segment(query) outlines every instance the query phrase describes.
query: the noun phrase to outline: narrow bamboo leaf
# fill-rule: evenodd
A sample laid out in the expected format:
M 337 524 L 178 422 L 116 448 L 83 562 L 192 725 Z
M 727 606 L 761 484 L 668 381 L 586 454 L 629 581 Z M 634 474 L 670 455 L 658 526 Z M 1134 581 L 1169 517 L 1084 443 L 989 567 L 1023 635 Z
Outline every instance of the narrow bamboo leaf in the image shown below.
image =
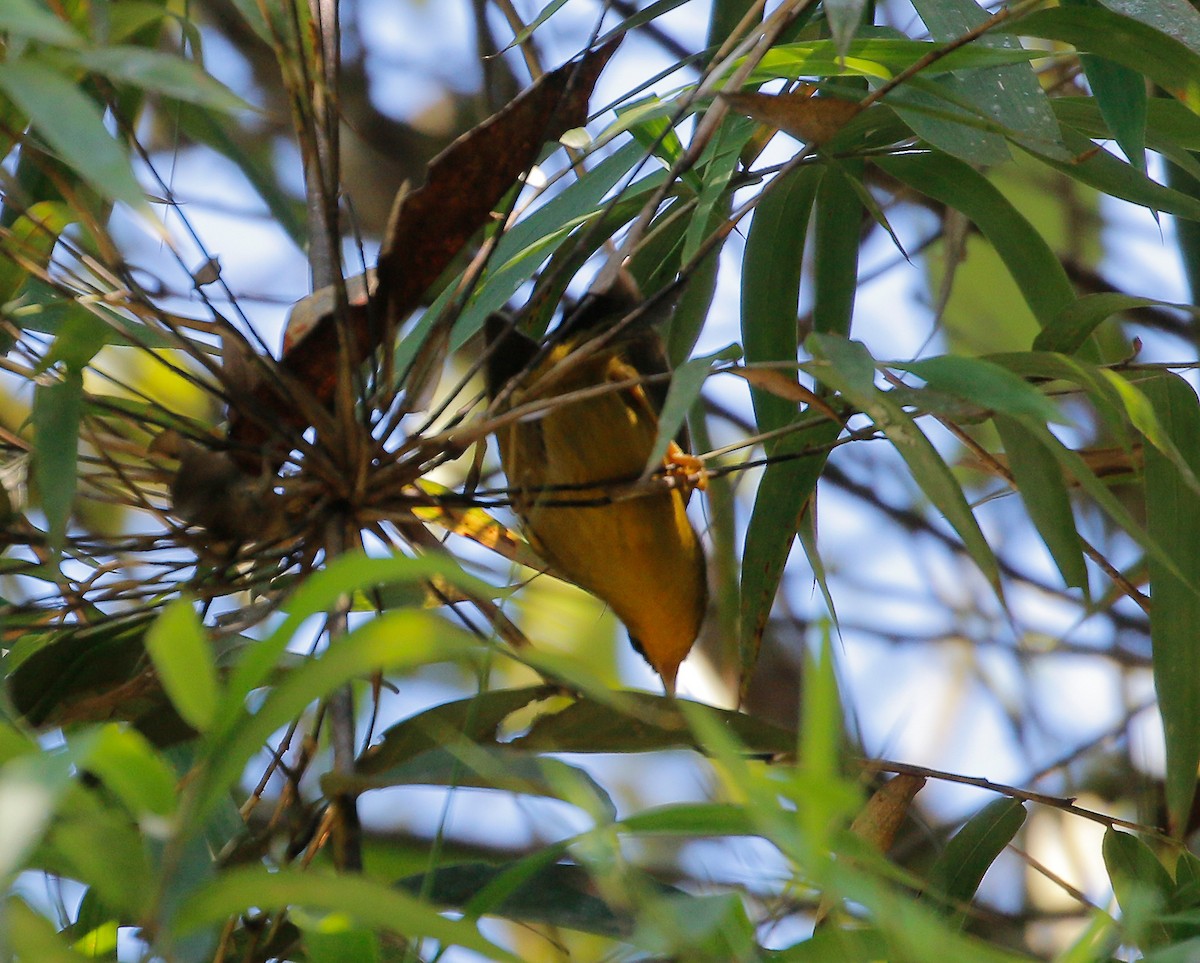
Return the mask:
M 855 32 L 861 22 L 866 5 L 866 0 L 826 0 L 824 7 L 826 16 L 837 52 L 841 56 L 845 56 L 854 37 Z
M 877 928 L 852 929 L 841 927 L 831 927 L 817 930 L 811 938 L 774 952 L 770 958 L 773 963 L 873 963 L 878 960 L 888 958 L 890 952 L 888 940 Z
M 1149 536 L 1173 563 L 1175 570 L 1169 572 L 1153 554 L 1148 560 L 1153 602 L 1150 619 L 1155 681 L 1166 744 L 1166 797 L 1173 830 L 1179 834 L 1187 826 L 1200 762 L 1200 727 L 1197 723 L 1196 706 L 1200 704 L 1200 647 L 1196 646 L 1195 628 L 1200 622 L 1200 513 L 1196 509 L 1197 498 L 1176 464 L 1154 447 L 1146 446 L 1145 457 L 1147 528 Z M 1194 390 L 1176 375 L 1165 375 L 1143 383 L 1143 389 L 1168 436 L 1186 459 L 1193 472 L 1200 471 L 1200 410 Z
M 1187 310 L 1191 306 L 1166 302 L 1151 298 L 1136 297 L 1114 292 L 1107 292 L 1083 296 L 1065 307 L 1056 318 L 1037 335 L 1032 346 L 1033 350 L 1057 352 L 1072 354 L 1078 350 L 1097 327 L 1107 318 L 1125 311 L 1148 306 L 1162 306 Z
M 1200 117 L 1179 101 L 1169 97 L 1152 97 L 1147 102 L 1147 143 L 1150 148 L 1162 152 L 1172 145 L 1193 150 L 1200 150 Z M 1093 97 L 1072 96 L 1054 99 L 1053 103 L 1059 121 L 1095 138 L 1101 139 L 1111 133 Z
M 321 776 L 321 788 L 327 797 L 348 794 L 357 795 L 378 788 L 413 785 L 487 789 L 572 802 L 583 793 L 593 814 L 612 820 L 616 818 L 617 808 L 608 794 L 594 778 L 581 769 L 559 760 L 498 745 L 489 747 L 456 743 L 452 737 L 445 745 L 425 752 L 399 765 L 365 775 L 330 772 Z
M 15 959 L 36 960 L 40 963 L 89 963 L 93 957 L 78 952 L 66 944 L 53 923 L 44 916 L 36 912 L 22 899 L 13 895 L 5 905 L 6 948 L 15 953 Z
M 1104 6 L 1115 12 L 1142 22 L 1163 34 L 1173 37 L 1193 51 L 1200 53 L 1200 12 L 1187 0 L 1156 0 L 1151 5 L 1137 0 L 1101 0 Z
M 683 145 L 671 123 L 669 114 L 678 108 L 666 104 L 655 94 L 616 108 L 616 114 L 619 121 L 628 125 L 627 130 L 642 147 L 661 159 L 667 169 L 671 169 L 683 154 Z M 704 185 L 695 170 L 690 168 L 682 174 L 685 182 L 698 194 Z M 645 119 L 637 119 L 644 114 Z
M 922 141 L 954 157 L 974 165 L 991 165 L 1010 161 L 1012 156 L 1000 125 L 981 116 L 978 108 L 964 102 L 954 81 L 955 75 L 923 80 L 920 76 L 889 93 L 885 101 Z
M 685 699 L 670 700 L 642 693 L 624 693 L 622 708 L 591 698 L 580 698 L 559 711 L 539 716 L 526 734 L 511 741 L 512 748 L 544 752 L 644 752 L 668 749 L 691 748 L 703 751 L 682 710 L 694 704 Z M 774 725 L 733 711 L 712 710 L 723 727 L 739 744 L 743 753 L 771 756 L 792 751 L 795 746 L 795 734 Z
M 1193 301 L 1200 300 L 1200 223 L 1180 219 L 1176 224 L 1175 240 Z M 1175 189 L 1192 197 L 1200 198 L 1200 164 L 1197 157 L 1186 152 L 1183 158 L 1173 158 L 1165 164 L 1169 184 Z M 1196 165 L 1190 169 L 1180 162 L 1185 159 Z
M 757 659 L 761 640 L 771 613 L 796 532 L 825 465 L 830 449 L 842 431 L 841 423 L 824 420 L 807 426 L 767 444 L 765 450 L 769 463 L 759 483 L 744 543 L 741 572 L 741 625 L 739 634 L 741 654 L 742 685 L 747 686 Z
M 955 909 L 971 901 L 986 872 L 1024 824 L 1028 812 L 1018 800 L 1003 798 L 992 802 L 969 820 L 951 839 L 930 870 L 928 878 L 934 890 L 946 899 L 949 907 Z
M 748 362 L 794 361 L 798 354 L 797 314 L 807 228 L 825 168 L 815 166 L 798 168 L 768 194 L 755 213 L 746 246 L 742 277 L 742 331 Z M 802 511 L 815 486 L 826 457 L 818 452 L 808 459 L 784 460 L 768 466 L 759 485 L 743 548 L 740 644 L 743 685 L 748 682 Z M 751 393 L 759 429 L 768 432 L 797 419 L 797 404 L 754 387 Z M 809 444 L 821 445 L 832 441 L 840 431 L 839 425 L 829 423 L 768 444 L 768 456 L 788 459 Z
M 1057 122 L 1046 93 L 1030 64 L 1014 64 L 957 74 L 947 82 L 953 92 L 978 108 L 982 116 L 994 119 L 1005 128 L 1006 135 L 1015 142 L 1066 161 L 1070 157 L 1059 141 Z M 989 15 L 973 0 L 914 0 L 914 6 L 936 41 L 952 41 L 982 24 Z M 1020 51 L 1022 47 L 1018 39 L 991 32 L 970 44 L 981 48 Z
M 106 197 L 126 203 L 140 212 L 149 213 L 149 207 L 133 173 L 128 155 L 107 130 L 100 108 L 68 78 L 58 71 L 27 56 L 18 61 L 0 64 L 0 92 L 12 100 L 28 118 L 37 132 L 68 166 Z
M 1102 846 L 1103 857 L 1114 891 L 1127 925 L 1150 946 L 1159 945 L 1170 941 L 1170 932 L 1155 917 L 1168 911 L 1174 886 L 1168 873 L 1152 850 L 1134 835 L 1110 828 L 1105 834 Z
M 984 176 L 967 164 L 946 155 L 877 157 L 876 162 L 888 173 L 919 191 L 960 211 L 976 224 L 1001 257 L 1034 315 L 1042 326 L 1049 325 L 1076 296 L 1057 256 L 1039 233 Z
M 0 7 L 0 30 L 11 35 L 65 47 L 74 47 L 82 45 L 83 39 L 71 25 L 34 0 L 6 0 Z
M 955 396 L 978 406 L 1002 412 L 1016 418 L 1031 419 L 1037 422 L 1065 425 L 1071 424 L 1056 404 L 1028 382 L 1001 366 L 985 359 L 946 355 L 915 362 L 889 364 L 895 368 L 911 372 L 924 380 L 934 390 Z
M 219 686 L 210 642 L 189 598 L 183 597 L 170 604 L 154 622 L 145 636 L 145 644 L 161 683 L 181 716 L 197 731 L 206 732 L 213 722 L 219 699 Z
M 370 928 L 354 924 L 350 919 L 337 914 L 326 916 L 310 925 L 304 919 L 300 920 L 308 963 L 381 963 L 380 935 Z
M 398 723 L 386 730 L 378 742 L 361 755 L 356 765 L 356 773 L 370 775 L 398 765 L 423 753 L 446 744 L 452 735 L 483 743 L 499 743 L 499 726 L 513 713 L 535 702 L 553 696 L 557 690 L 547 685 L 489 691 L 464 699 L 434 707 Z
M 849 336 L 858 280 L 858 260 L 861 241 L 861 218 L 864 211 L 861 196 L 852 181 L 864 176 L 860 161 L 832 165 L 818 187 L 814 228 L 814 284 L 813 329 L 817 333 Z
M 536 29 L 546 22 L 555 13 L 564 6 L 567 0 L 551 0 L 532 21 L 516 34 L 505 50 L 522 44 L 532 36 Z
M 1072 44 L 1079 51 L 1095 54 L 1139 72 L 1173 93 L 1194 109 L 1200 104 L 1200 55 L 1170 35 L 1129 17 L 1101 8 L 1060 7 L 1039 10 L 1000 26 L 1000 31 Z
M 49 544 L 57 552 L 63 545 L 72 511 L 77 485 L 78 438 L 83 408 L 83 379 L 79 372 L 69 369 L 63 379 L 40 385 L 35 390 L 32 417 L 34 432 L 34 475 L 41 497 L 42 508 L 47 518 Z
M 109 789 L 134 813 L 167 816 L 175 810 L 178 797 L 176 789 L 177 779 L 173 771 L 144 736 L 136 730 L 112 724 L 104 725 L 81 763 L 102 780 Z
M 1014 418 L 996 414 L 993 420 L 999 432 L 1018 491 L 1033 523 L 1055 562 L 1067 586 L 1087 590 L 1088 583 L 1082 543 L 1078 533 L 1063 475 L 1057 460 L 1037 436 Z
M 666 398 L 659 416 L 656 440 L 645 469 L 647 476 L 661 469 L 671 441 L 678 436 L 679 432 L 698 398 L 714 362 L 736 360 L 741 357 L 741 349 L 735 344 L 718 352 L 688 361 L 674 370 Z
M 1128 379 L 1110 369 L 1102 368 L 1099 373 L 1112 384 L 1123 404 L 1130 422 L 1145 438 L 1153 446 L 1176 467 L 1182 480 L 1200 497 L 1200 480 L 1158 417 L 1154 406 L 1146 395 Z
M 747 236 L 741 274 L 741 332 L 747 363 L 794 361 L 798 358 L 797 316 L 805 245 L 810 217 L 825 166 L 805 165 L 784 176 L 786 180 L 772 187 L 755 210 Z M 795 420 L 797 412 L 795 404 L 764 390 L 752 387 L 751 396 L 759 431 L 769 431 Z
M 685 239 L 682 261 L 686 264 L 698 250 L 710 230 L 709 220 L 718 202 L 725 192 L 744 146 L 756 129 L 756 124 L 747 118 L 730 115 L 720 127 L 711 150 L 711 156 L 702 173 L 702 186 Z
M 875 364 L 869 353 L 861 344 L 830 335 L 814 334 L 807 341 L 814 356 L 813 373 L 823 382 L 839 392 L 874 421 L 904 459 L 918 484 L 962 540 L 966 550 L 999 595 L 1001 590 L 996 560 L 974 517 L 961 487 L 932 444 L 898 403 L 874 385 Z
M 755 834 L 755 824 L 742 805 L 723 803 L 686 803 L 672 804 L 644 810 L 621 820 L 620 829 L 633 834 L 696 836 L 746 836 Z
M 1143 76 L 1138 72 L 1102 57 L 1084 53 L 1080 58 L 1088 83 L 1105 120 L 1129 162 L 1138 170 L 1144 173 L 1146 169 L 1145 149 L 1148 94 Z M 1098 4 L 1098 0 L 1068 0 L 1063 6 L 1077 6 L 1093 10 Z M 1188 3 L 1183 4 L 1194 15 L 1195 11 Z
M 229 709 L 227 723 L 220 729 L 209 730 L 208 765 L 196 794 L 198 816 L 192 821 L 199 825 L 238 777 L 247 762 L 273 732 L 304 711 L 308 705 L 344 684 L 377 671 L 402 670 L 431 662 L 446 661 L 481 655 L 477 642 L 431 613 L 410 610 L 388 613 L 373 620 L 338 640 L 337 644 L 294 670 L 266 696 L 258 710 L 252 714 L 240 707 Z M 272 651 L 272 666 L 279 654 Z M 238 691 L 232 684 L 227 689 Z
M 81 67 L 91 72 L 101 74 L 117 84 L 129 84 L 147 91 L 215 110 L 230 113 L 256 109 L 254 107 L 207 73 L 198 65 L 178 55 L 130 45 L 116 45 L 80 51 L 73 57 Z
M 773 79 L 849 75 L 865 76 L 886 80 L 940 48 L 942 44 L 906 39 L 873 38 L 852 40 L 844 57 L 831 39 L 776 45 L 763 56 L 747 80 L 748 85 L 759 84 Z M 933 62 L 920 76 L 936 76 L 959 70 L 980 70 L 1015 64 L 1027 64 L 1038 55 L 1015 46 L 999 49 L 972 44 L 955 50 Z
M 654 20 L 690 0 L 656 0 L 642 9 L 632 13 L 618 24 L 613 30 L 599 39 L 595 45 L 600 46 L 619 33 L 626 33 Z
M 1102 148 L 1098 148 L 1087 138 L 1067 128 L 1063 133 L 1063 140 L 1074 156 L 1073 162 L 1065 163 L 1056 158 L 1039 156 L 1045 163 L 1064 174 L 1099 191 L 1143 206 L 1152 211 L 1162 211 L 1195 220 L 1200 220 L 1200 202 L 1187 194 L 1156 182 L 1140 171 Z
M 485 958 L 520 963 L 519 959 L 481 936 L 472 922 L 445 918 L 436 907 L 399 891 L 388 885 L 358 876 L 327 874 L 311 869 L 301 872 L 286 869 L 271 871 L 256 866 L 240 868 L 224 873 L 189 896 L 182 905 L 175 920 L 175 931 L 182 936 L 204 927 L 214 927 L 252 907 L 298 905 L 314 910 L 344 913 L 362 924 L 409 939 L 422 936 L 475 951 Z
M 444 578 L 457 587 L 489 597 L 493 591 L 482 582 L 469 576 L 454 562 L 437 556 L 370 558 L 360 554 L 349 553 L 340 557 L 304 581 L 284 607 L 286 618 L 270 635 L 244 654 L 228 681 L 218 718 L 227 719 L 235 715 L 252 689 L 263 685 L 302 623 L 311 616 L 332 609 L 341 596 L 389 584 Z
M 528 873 L 519 861 L 501 865 L 470 863 L 441 867 L 430 873 L 399 880 L 396 886 L 413 894 L 426 892 L 430 902 L 460 910 L 469 910 L 522 923 L 558 927 L 615 938 L 631 936 L 635 923 L 635 907 L 612 908 L 596 894 L 593 880 L 582 866 L 554 862 L 536 867 Z M 476 899 L 498 882 L 505 891 L 490 893 L 485 905 Z M 520 876 L 509 883 L 502 878 L 515 871 Z M 673 887 L 662 885 L 662 892 L 681 892 Z

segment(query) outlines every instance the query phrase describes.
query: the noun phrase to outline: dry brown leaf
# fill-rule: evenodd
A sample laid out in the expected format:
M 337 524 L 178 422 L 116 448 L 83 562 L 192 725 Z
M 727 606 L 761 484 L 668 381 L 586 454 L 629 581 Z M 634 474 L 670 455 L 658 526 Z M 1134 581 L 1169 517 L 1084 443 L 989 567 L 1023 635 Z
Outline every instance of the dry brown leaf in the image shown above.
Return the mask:
M 829 96 L 812 96 L 814 88 L 807 86 L 798 91 L 780 94 L 766 94 L 754 92 L 733 92 L 720 95 L 732 109 L 785 132 L 806 143 L 818 146 L 826 143 L 863 109 L 858 102 Z

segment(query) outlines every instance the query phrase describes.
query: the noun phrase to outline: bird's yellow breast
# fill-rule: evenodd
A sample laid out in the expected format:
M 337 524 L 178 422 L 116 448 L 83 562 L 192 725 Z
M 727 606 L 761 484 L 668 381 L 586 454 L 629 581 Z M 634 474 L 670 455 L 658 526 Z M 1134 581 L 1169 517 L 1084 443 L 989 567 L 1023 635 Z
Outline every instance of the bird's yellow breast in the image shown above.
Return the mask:
M 671 691 L 678 668 L 699 632 L 707 600 L 704 553 L 685 511 L 686 495 L 678 489 L 645 493 L 619 493 L 621 486 L 638 480 L 651 454 L 657 433 L 657 417 L 640 386 L 554 405 L 541 415 L 507 425 L 497 433 L 502 462 L 514 494 L 514 505 L 532 545 L 559 574 L 607 602 L 629 630 L 630 636 Z M 514 391 L 508 406 L 565 395 L 583 388 L 638 376 L 617 352 L 601 353 L 554 378 L 570 348 L 560 345 L 524 380 L 528 388 Z

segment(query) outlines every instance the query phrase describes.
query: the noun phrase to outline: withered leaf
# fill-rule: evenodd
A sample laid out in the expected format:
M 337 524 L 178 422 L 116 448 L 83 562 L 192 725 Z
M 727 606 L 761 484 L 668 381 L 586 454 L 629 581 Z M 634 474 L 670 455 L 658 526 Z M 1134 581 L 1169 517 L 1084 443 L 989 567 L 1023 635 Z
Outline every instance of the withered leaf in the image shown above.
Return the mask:
M 812 87 L 807 86 L 798 91 L 775 95 L 752 92 L 733 92 L 720 95 L 732 109 L 785 132 L 809 144 L 819 146 L 827 142 L 862 110 L 858 102 L 829 96 L 812 97 Z
M 430 163 L 425 185 L 414 191 L 404 190 L 391 218 L 377 266 L 377 283 L 370 301 L 352 298 L 346 320 L 349 327 L 350 364 L 358 365 L 386 340 L 477 230 L 485 224 L 494 207 L 522 173 L 535 163 L 542 144 L 586 123 L 591 92 L 600 73 L 621 41 L 619 37 L 542 76 L 507 106 L 453 142 Z M 280 367 L 324 406 L 332 403 L 337 383 L 338 317 L 332 309 L 318 318 L 300 337 L 292 336 Z M 308 426 L 302 415 L 267 384 L 259 391 L 260 410 L 296 429 Z M 255 448 L 267 440 L 263 419 L 251 420 L 235 410 L 230 412 L 230 441 Z

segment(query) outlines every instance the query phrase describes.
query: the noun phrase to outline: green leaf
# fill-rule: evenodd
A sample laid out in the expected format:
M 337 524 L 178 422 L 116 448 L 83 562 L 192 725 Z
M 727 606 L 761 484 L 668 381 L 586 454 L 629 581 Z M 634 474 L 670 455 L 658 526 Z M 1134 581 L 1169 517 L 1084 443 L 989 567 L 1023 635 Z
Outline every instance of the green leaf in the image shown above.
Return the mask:
M 702 749 L 679 706 L 693 704 L 687 700 L 666 698 L 645 693 L 630 692 L 621 694 L 626 711 L 593 699 L 578 699 L 559 711 L 538 717 L 526 734 L 513 740 L 510 745 L 515 748 L 542 752 L 629 753 L 684 748 Z M 795 736 L 786 730 L 744 714 L 725 710 L 712 710 L 714 716 L 747 753 L 771 756 L 791 751 L 795 746 Z
M 644 810 L 623 819 L 619 825 L 621 831 L 638 835 L 661 835 L 690 837 L 709 836 L 748 836 L 757 834 L 757 827 L 743 805 L 728 803 L 687 803 L 667 805 Z
M 981 407 L 995 410 L 1020 419 L 1031 419 L 1036 422 L 1066 425 L 1071 424 L 1056 404 L 1030 384 L 999 364 L 984 359 L 945 355 L 915 362 L 889 364 L 894 368 L 911 372 L 921 378 L 934 390 L 949 394 Z
M 874 421 L 879 430 L 883 431 L 910 468 L 915 481 L 960 537 L 967 552 L 997 592 L 1001 591 L 996 560 L 973 515 L 961 487 L 932 444 L 898 403 L 874 385 L 875 368 L 873 359 L 862 344 L 833 336 L 814 333 L 808 341 L 815 360 L 811 370 L 816 377 L 839 392 Z
M 130 45 L 115 45 L 79 51 L 73 58 L 87 71 L 100 74 L 117 84 L 128 84 L 150 92 L 227 113 L 256 109 L 197 65 L 179 55 Z
M 1058 127 L 1049 99 L 1030 64 L 1024 63 L 960 73 L 945 81 L 950 91 L 978 110 L 980 115 L 1001 125 L 1007 137 L 1019 144 L 1065 161 L 1070 158 L 1060 143 Z M 950 42 L 986 22 L 988 15 L 974 0 L 914 0 L 914 6 L 936 41 Z M 979 48 L 1023 52 L 1019 40 L 993 32 L 976 39 L 970 46 Z
M 500 727 L 508 717 L 532 703 L 546 699 L 558 693 L 558 688 L 550 686 L 532 686 L 520 688 L 493 690 L 434 707 L 395 724 L 384 732 L 379 741 L 360 756 L 355 767 L 356 772 L 363 775 L 371 775 L 385 771 L 430 750 L 444 745 L 456 737 L 486 744 L 500 742 Z
M 1087 571 L 1083 556 L 1083 547 L 1074 518 L 1062 471 L 1051 449 L 1047 447 L 1038 435 L 1013 418 L 997 414 L 993 420 L 1001 438 L 1018 491 L 1033 523 L 1055 562 L 1067 586 L 1088 590 Z
M 40 841 L 54 816 L 61 799 L 72 781 L 74 773 L 74 760 L 68 752 L 62 750 L 19 756 L 0 766 L 0 824 L 6 828 L 0 839 L 0 880 L 7 881 L 24 866 L 25 859 Z
M 401 610 L 373 618 L 291 672 L 266 696 L 253 715 L 239 705 L 230 705 L 231 694 L 239 689 L 231 683 L 218 717 L 229 721 L 219 729 L 210 729 L 206 765 L 196 794 L 198 815 L 192 821 L 201 824 L 216 803 L 238 779 L 245 765 L 275 731 L 303 712 L 311 704 L 344 684 L 379 671 L 398 671 L 429 663 L 480 656 L 484 650 L 472 637 L 429 612 Z M 320 577 L 332 573 L 353 588 L 358 580 L 347 577 L 362 566 L 331 566 L 309 579 L 297 595 L 319 582 L 321 591 L 327 591 L 337 579 Z M 256 662 L 262 649 L 278 657 L 272 645 L 265 641 L 251 653 Z M 360 562 L 413 561 L 408 559 L 356 559 Z
M 747 363 L 794 362 L 798 356 L 797 316 L 805 245 L 810 217 L 825 169 L 824 165 L 804 165 L 783 176 L 784 180 L 772 185 L 754 211 L 746 241 L 741 278 L 741 333 Z M 771 431 L 796 419 L 796 404 L 752 385 L 750 390 L 759 432 Z
M 64 162 L 104 196 L 123 202 L 147 216 L 152 216 L 142 190 L 133 174 L 129 157 L 123 148 L 107 131 L 100 108 L 67 77 L 51 67 L 28 56 L 18 61 L 0 63 L 0 92 L 12 100 L 28 118 L 36 131 Z
M 856 30 L 861 23 L 867 0 L 826 0 L 824 7 L 825 13 L 837 52 L 843 57 L 847 54 Z
M 271 872 L 261 867 L 243 867 L 223 874 L 188 897 L 175 918 L 175 931 L 182 936 L 203 927 L 218 927 L 227 919 L 253 907 L 298 905 L 311 910 L 345 913 L 360 924 L 408 939 L 426 937 L 474 951 L 490 959 L 520 963 L 518 958 L 483 938 L 471 922 L 444 918 L 437 908 L 386 885 L 357 876 L 325 874 L 311 869 L 302 873 L 287 868 Z
M 1018 800 L 1003 798 L 992 802 L 969 820 L 950 840 L 929 871 L 928 878 L 935 891 L 946 899 L 949 906 L 955 908 L 971 901 L 986 872 L 1024 824 L 1028 812 Z
M 659 416 L 656 439 L 645 469 L 647 476 L 661 469 L 671 441 L 676 437 L 701 393 L 702 389 L 715 361 L 730 361 L 739 359 L 742 351 L 734 344 L 722 350 L 684 363 L 673 371 L 668 391 Z
M 219 686 L 211 647 L 204 628 L 195 612 L 192 600 L 184 596 L 167 607 L 151 626 L 145 638 L 146 647 L 165 690 L 182 717 L 196 730 L 204 733 L 213 723 L 219 699 Z
M 1178 96 L 1194 109 L 1200 106 L 1200 55 L 1167 33 L 1161 32 L 1139 21 L 1102 8 L 1059 7 L 1054 9 L 1042 9 L 1001 25 L 997 30 L 1070 44 L 1080 51 L 1095 54 L 1139 72 Z
M 1032 346 L 1034 351 L 1048 351 L 1072 354 L 1078 350 L 1097 327 L 1110 316 L 1143 307 L 1152 306 L 1162 306 L 1194 311 L 1191 306 L 1166 302 L 1151 298 L 1136 297 L 1114 292 L 1106 292 L 1082 296 L 1064 308 L 1057 317 L 1037 335 Z
M 1151 5 L 1137 0 L 1101 0 L 1105 6 L 1115 12 L 1142 22 L 1158 31 L 1179 41 L 1193 51 L 1200 53 L 1200 12 L 1187 0 L 1156 0 Z
M 879 929 L 852 929 L 840 927 L 832 927 L 816 931 L 811 938 L 775 952 L 768 958 L 772 963 L 868 963 L 887 958 L 889 954 L 888 941 Z
M 34 912 L 21 898 L 11 898 L 5 903 L 3 921 L 7 935 L 7 949 L 11 949 L 20 960 L 36 960 L 40 963 L 89 963 L 92 957 L 82 955 L 66 945 L 53 924 L 43 916 Z
M 687 264 L 699 249 L 711 229 L 710 220 L 718 202 L 724 195 L 737 164 L 742 150 L 757 128 L 757 123 L 747 118 L 730 114 L 721 125 L 714 138 L 709 159 L 702 172 L 702 185 L 685 239 L 682 262 Z
M 229 679 L 217 718 L 229 719 L 235 716 L 251 691 L 264 684 L 302 623 L 311 616 L 331 610 L 342 596 L 388 584 L 442 578 L 459 588 L 490 598 L 495 593 L 491 587 L 467 574 L 452 560 L 430 554 L 417 558 L 398 556 L 386 558 L 369 558 L 360 553 L 346 553 L 304 581 L 284 607 L 286 618 L 269 636 L 244 653 Z
M 926 155 L 880 157 L 875 160 L 884 171 L 924 194 L 956 209 L 976 224 L 1001 257 L 1034 315 L 1043 327 L 1049 325 L 1075 298 L 1074 291 L 1058 258 L 1042 236 L 982 174 L 963 162 L 937 152 Z
M 1142 938 L 1147 946 L 1162 945 L 1170 940 L 1170 933 L 1156 918 L 1169 907 L 1174 885 L 1169 875 L 1153 851 L 1134 835 L 1111 828 L 1106 831 L 1102 846 L 1103 857 L 1126 927 L 1133 930 L 1133 936 Z
M 66 47 L 74 47 L 83 44 L 83 39 L 69 23 L 56 16 L 42 4 L 32 0 L 6 0 L 0 7 L 0 30 L 15 36 Z
M 379 963 L 381 956 L 379 936 L 374 930 L 353 924 L 345 914 L 334 913 L 310 922 L 305 919 L 307 914 L 292 914 L 294 920 L 300 924 L 308 963 Z
M 533 21 L 528 24 L 516 34 L 505 50 L 522 44 L 532 36 L 534 32 L 565 4 L 568 0 L 550 0 Z
M 176 775 L 144 736 L 136 731 L 112 723 L 102 727 L 87 753 L 79 762 L 96 774 L 114 794 L 136 815 L 147 813 L 162 816 L 170 815 L 176 807 Z
M 887 80 L 943 46 L 937 43 L 904 39 L 873 38 L 852 40 L 844 56 L 840 55 L 836 45 L 831 39 L 777 45 L 766 52 L 746 81 L 748 86 L 780 78 L 790 79 L 825 76 L 863 76 Z M 1027 64 L 1039 54 L 1014 47 L 1007 49 L 989 49 L 979 45 L 970 45 L 953 51 L 930 64 L 919 76 L 933 76 L 960 70 L 975 70 L 1015 64 Z
M 327 797 L 348 794 L 358 795 L 373 789 L 413 785 L 487 789 L 572 802 L 585 797 L 591 811 L 603 813 L 608 821 L 616 818 L 616 806 L 602 786 L 584 771 L 559 760 L 520 751 L 509 746 L 482 746 L 451 738 L 444 747 L 435 748 L 391 768 L 374 770 L 370 775 L 327 773 L 321 778 L 321 787 Z
M 49 544 L 56 551 L 60 550 L 64 542 L 73 507 L 78 478 L 77 469 L 79 432 L 83 409 L 83 379 L 78 371 L 68 370 L 63 379 L 38 385 L 35 391 L 32 418 L 34 430 L 34 475 L 41 497 L 42 508 L 47 518 Z
M 659 158 L 668 170 L 683 156 L 683 147 L 679 137 L 671 123 L 670 114 L 677 109 L 674 105 L 665 103 L 654 94 L 616 108 L 617 123 L 612 129 L 626 128 L 638 144 Z M 694 168 L 688 168 L 682 175 L 684 181 L 698 195 L 704 185 Z
M 815 490 L 831 449 L 842 431 L 841 423 L 823 419 L 788 434 L 764 446 L 769 461 L 758 486 L 742 552 L 740 624 L 739 638 L 742 685 L 748 684 L 799 524 L 799 517 Z
M 1071 162 L 1064 163 L 1055 158 L 1038 156 L 1049 166 L 1074 179 L 1103 193 L 1141 205 L 1152 211 L 1163 211 L 1194 220 L 1200 220 L 1200 201 L 1180 191 L 1161 185 L 1142 172 L 1102 148 L 1097 148 L 1090 140 L 1071 130 L 1063 130 L 1063 140 L 1075 156 Z
M 1144 173 L 1146 169 L 1145 149 L 1148 94 L 1144 78 L 1139 72 L 1101 57 L 1084 53 L 1080 58 L 1087 80 L 1105 121 L 1129 161 L 1135 168 Z M 1068 0 L 1064 5 L 1095 9 L 1098 5 L 1097 0 Z M 1180 2 L 1192 15 L 1196 13 L 1187 2 Z
M 1200 513 L 1196 509 L 1197 495 L 1180 470 L 1180 466 L 1155 447 L 1145 447 L 1145 480 L 1148 535 L 1174 564 L 1175 571 L 1168 571 L 1153 554 L 1148 560 L 1153 604 L 1150 619 L 1155 681 L 1166 744 L 1166 788 L 1167 806 L 1173 830 L 1180 833 L 1187 826 L 1200 762 L 1200 729 L 1196 720 L 1196 706 L 1200 704 L 1200 648 L 1196 645 L 1195 628 L 1200 622 Z M 1194 390 L 1179 377 L 1167 374 L 1143 383 L 1143 391 L 1168 436 L 1194 472 L 1200 471 L 1200 410 Z
M 396 885 L 411 893 L 425 892 L 428 900 L 439 905 L 461 909 L 469 908 L 489 915 L 526 924 L 553 926 L 615 938 L 627 937 L 634 931 L 634 907 L 615 909 L 595 894 L 595 884 L 582 867 L 554 862 L 523 875 L 511 888 L 482 907 L 474 902 L 478 896 L 512 870 L 522 868 L 519 862 L 496 866 L 483 863 L 468 863 L 437 868 L 431 873 L 399 880 Z M 664 885 L 661 890 L 680 892 Z

